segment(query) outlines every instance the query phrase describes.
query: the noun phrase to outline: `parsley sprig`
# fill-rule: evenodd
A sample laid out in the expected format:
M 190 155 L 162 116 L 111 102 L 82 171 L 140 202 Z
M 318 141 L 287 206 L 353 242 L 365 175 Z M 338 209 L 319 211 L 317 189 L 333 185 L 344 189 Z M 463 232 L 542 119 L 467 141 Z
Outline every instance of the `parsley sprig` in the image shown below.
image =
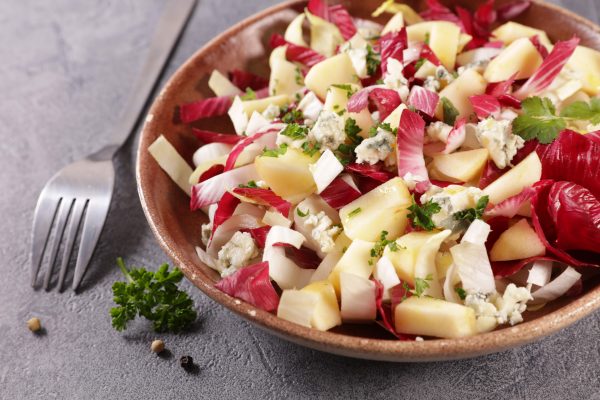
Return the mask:
M 412 212 L 408 214 L 408 217 L 411 221 L 413 228 L 421 228 L 428 231 L 435 229 L 435 225 L 431 217 L 435 214 L 441 211 L 441 207 L 436 203 L 431 200 L 421 205 L 417 204 L 415 200 L 413 194 L 413 204 L 407 208 Z
M 380 234 L 380 239 L 375 244 L 373 248 L 371 249 L 370 254 L 372 258 L 376 258 L 382 256 L 386 246 L 390 248 L 391 251 L 398 251 L 399 247 L 395 240 L 388 240 L 387 238 L 388 232 L 384 230 Z
M 342 164 L 345 165 L 349 164 L 354 158 L 354 152 L 356 147 L 362 142 L 363 138 L 359 134 L 361 129 L 353 118 L 348 118 L 345 123 L 345 132 L 349 143 L 344 143 L 339 146 L 336 151 L 336 155 Z
M 153 322 L 153 327 L 156 332 L 172 331 L 176 332 L 182 330 L 195 320 L 197 316 L 193 306 L 193 302 L 185 292 L 178 289 L 177 284 L 184 278 L 180 270 L 176 268 L 168 272 L 169 264 L 162 264 L 156 272 L 148 271 L 143 268 L 136 268 L 128 270 L 122 258 L 118 258 L 117 263 L 128 282 L 115 282 L 112 287 L 115 303 L 119 306 L 111 308 L 112 326 L 119 331 L 126 329 L 127 322 L 134 319 L 139 315 Z
M 381 63 L 381 59 L 379 54 L 375 52 L 370 44 L 368 44 L 367 47 L 367 54 L 366 59 L 367 73 L 370 77 L 371 76 L 375 75 Z
M 287 151 L 288 146 L 286 143 L 282 143 L 278 148 L 271 149 L 267 149 L 266 146 L 263 150 L 262 156 L 267 157 L 278 157 L 285 154 Z
M 411 292 L 418 297 L 421 297 L 424 293 L 426 289 L 430 288 L 429 280 L 430 281 L 434 280 L 432 274 L 428 274 L 425 278 L 420 278 L 416 277 L 415 280 L 415 289 Z
M 304 126 L 293 123 L 289 123 L 280 133 L 281 135 L 289 137 L 293 140 L 301 140 L 306 139 L 308 132 L 308 128 Z
M 456 220 L 462 220 L 467 221 L 470 223 L 477 219 L 481 219 L 488 204 L 489 200 L 489 196 L 485 195 L 480 198 L 477 202 L 475 208 L 471 208 L 460 211 L 453 214 L 453 218 Z
M 451 101 L 445 97 L 441 98 L 443 113 L 443 122 L 449 125 L 454 126 L 455 122 L 458 117 L 460 113 Z

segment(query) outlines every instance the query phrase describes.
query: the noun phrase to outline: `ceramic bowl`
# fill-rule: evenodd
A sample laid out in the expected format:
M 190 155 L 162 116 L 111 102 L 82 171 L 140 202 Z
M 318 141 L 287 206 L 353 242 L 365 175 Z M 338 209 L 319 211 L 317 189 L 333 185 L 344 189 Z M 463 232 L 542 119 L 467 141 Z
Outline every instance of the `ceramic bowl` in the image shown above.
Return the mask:
M 394 361 L 420 361 L 443 360 L 471 357 L 499 351 L 531 342 L 558 331 L 600 308 L 600 286 L 597 282 L 587 282 L 581 295 L 559 300 L 537 312 L 528 313 L 525 323 L 469 338 L 429 340 L 421 342 L 394 341 L 384 330 L 373 325 L 346 325 L 327 332 L 306 328 L 284 320 L 225 294 L 213 287 L 219 274 L 200 262 L 193 247 L 200 244 L 200 225 L 207 220 L 202 213 L 189 211 L 189 197 L 178 188 L 149 155 L 147 148 L 160 134 L 164 134 L 189 163 L 199 143 L 190 132 L 190 127 L 178 121 L 176 110 L 178 105 L 212 95 L 207 87 L 207 79 L 214 68 L 225 71 L 240 67 L 268 77 L 267 61 L 269 52 L 268 39 L 273 32 L 283 32 L 287 24 L 306 5 L 305 1 L 290 1 L 267 9 L 237 24 L 208 43 L 181 66 L 164 87 L 152 105 L 142 131 L 137 160 L 137 183 L 142 206 L 149 223 L 161 247 L 190 280 L 210 298 L 259 327 L 281 338 L 322 351 L 359 358 Z M 545 3 L 534 1 L 530 9 L 516 21 L 546 30 L 552 40 L 568 39 L 577 33 L 584 45 L 600 49 L 600 29 L 589 21 L 561 8 Z M 381 0 L 358 0 L 345 3 L 353 16 L 368 19 Z M 196 126 L 218 131 L 233 131 L 227 117 L 200 121 Z M 444 2 L 473 8 L 473 1 L 461 0 Z M 423 9 L 424 1 L 406 1 L 416 9 Z M 382 16 L 378 22 L 385 22 L 388 17 Z

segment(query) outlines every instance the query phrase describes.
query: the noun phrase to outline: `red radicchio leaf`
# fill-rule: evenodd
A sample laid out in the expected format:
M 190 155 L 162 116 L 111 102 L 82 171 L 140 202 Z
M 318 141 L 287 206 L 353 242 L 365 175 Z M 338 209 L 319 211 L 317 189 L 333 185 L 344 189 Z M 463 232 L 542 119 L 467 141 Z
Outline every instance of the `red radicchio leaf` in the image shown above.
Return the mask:
M 481 121 L 491 116 L 498 118 L 501 112 L 501 105 L 497 98 L 491 95 L 484 94 L 482 95 L 477 95 L 469 97 L 469 99 L 477 116 Z
M 492 41 L 484 44 L 482 47 L 493 48 L 498 48 L 500 49 L 504 47 L 504 43 L 501 41 Z
M 251 180 L 258 180 L 259 177 L 253 164 L 251 164 L 229 171 L 224 172 L 211 178 L 192 186 L 190 205 L 191 212 L 205 206 L 218 202 L 226 191 L 241 184 L 244 184 Z
M 256 243 L 256 244 L 259 248 L 263 248 L 265 247 L 266 239 L 268 233 L 271 227 L 272 226 L 264 226 L 262 227 L 250 229 L 241 229 L 242 232 L 246 232 L 250 233 L 250 234 Z
M 518 0 L 506 4 L 502 6 L 497 9 L 497 16 L 500 21 L 507 21 L 515 19 L 527 10 L 531 6 L 531 2 L 527 0 Z
M 578 37 L 574 37 L 567 41 L 560 41 L 555 44 L 551 52 L 538 69 L 515 94 L 515 97 L 522 99 L 538 93 L 548 87 L 558 75 L 573 53 L 580 41 Z
M 448 154 L 459 148 L 464 142 L 466 134 L 466 127 L 467 119 L 463 117 L 456 120 L 453 129 L 449 133 L 445 143 L 441 142 L 435 142 L 424 145 L 424 154 L 428 156 L 432 156 L 436 154 Z
M 589 135 L 584 135 L 565 129 L 553 143 L 547 146 L 544 152 L 540 157 L 542 164 L 542 179 L 549 179 L 574 182 L 590 190 L 595 197 L 600 198 L 600 143 L 596 143 L 593 139 L 588 139 Z
M 264 88 L 268 86 L 268 79 L 257 75 L 250 72 L 244 71 L 237 69 L 233 69 L 229 74 L 229 76 L 235 86 L 244 91 L 249 88 L 253 90 L 259 90 Z
M 351 16 L 345 7 L 341 4 L 337 4 L 329 7 L 329 20 L 338 27 L 342 36 L 345 40 L 349 40 L 351 38 L 356 34 L 357 30 L 353 20 Z
M 328 205 L 337 210 L 361 196 L 361 193 L 351 186 L 341 177 L 337 177 L 325 190 L 319 194 Z
M 286 247 L 286 257 L 293 261 L 299 267 L 303 269 L 316 269 L 321 262 L 321 260 L 315 251 L 304 246 L 301 246 L 299 249 L 288 243 L 279 242 L 272 245 L 278 247 Z
M 440 20 L 452 22 L 461 25 L 461 20 L 448 8 L 440 3 L 439 0 L 427 0 L 427 10 L 419 14 L 426 20 Z
M 414 176 L 420 177 L 424 180 L 416 184 L 416 191 L 420 193 L 428 189 L 430 184 L 423 154 L 423 144 L 425 132 L 425 122 L 418 114 L 408 110 L 404 110 L 400 119 L 397 135 L 397 156 L 398 176 L 403 177 L 410 172 Z
M 394 177 L 394 174 L 390 172 L 383 169 L 382 163 L 378 163 L 373 165 L 367 164 L 361 164 L 354 163 L 346 165 L 345 169 L 348 171 L 353 172 L 358 174 L 372 179 L 376 181 L 381 183 L 386 182 Z
M 447 182 L 438 180 L 435 180 L 431 179 L 431 184 L 439 187 L 443 188 L 447 187 L 451 185 L 464 185 L 464 181 L 463 183 Z
M 531 36 L 530 40 L 541 56 L 544 59 L 548 57 L 549 53 L 547 49 L 540 41 L 539 35 L 536 35 L 532 37 Z
M 497 98 L 502 95 L 510 93 L 513 85 L 518 74 L 519 73 L 515 73 L 508 79 L 504 81 L 498 82 L 489 83 L 486 88 L 486 94 L 490 95 Z
M 273 34 L 271 37 L 270 44 L 272 48 L 275 48 L 283 45 L 287 45 L 286 53 L 286 57 L 289 61 L 298 62 L 307 66 L 307 67 L 311 67 L 325 59 L 324 56 L 307 47 L 296 45 L 285 40 L 283 36 L 279 34 Z
M 521 101 L 517 98 L 512 95 L 508 94 L 505 94 L 498 96 L 498 100 L 502 106 L 507 107 L 511 107 L 517 109 L 521 109 Z
M 184 104 L 179 107 L 179 115 L 182 122 L 186 123 L 190 123 L 200 119 L 221 116 L 226 114 L 232 103 L 232 99 L 228 96 L 222 96 L 218 97 L 213 97 L 201 100 L 191 103 Z
M 402 103 L 399 95 L 396 90 L 380 88 L 376 88 L 371 90 L 369 94 L 369 98 L 372 99 L 376 107 L 380 114 L 380 120 L 383 120 Z
M 273 147 L 275 143 L 276 135 L 277 131 L 280 129 L 270 128 L 264 131 L 256 133 L 252 136 L 245 137 L 244 139 L 240 141 L 234 146 L 229 154 L 225 164 L 225 171 L 232 170 L 235 166 L 236 161 L 240 154 L 246 147 L 264 137 L 266 142 L 264 143 L 266 147 Z M 269 135 L 268 138 L 264 136 Z
M 421 50 L 420 58 L 426 59 L 427 60 L 436 66 L 442 66 L 441 62 L 430 47 L 426 44 L 424 44 Z
M 518 272 L 523 268 L 528 265 L 536 261 L 560 261 L 554 257 L 542 256 L 536 256 L 530 258 L 519 260 L 503 261 L 499 261 L 491 262 L 492 269 L 495 279 L 499 279 L 511 276 Z
M 531 199 L 531 221 L 538 236 L 548 251 L 561 261 L 575 267 L 579 267 L 591 265 L 600 265 L 597 252 L 600 241 L 600 205 L 595 197 L 586 189 L 581 186 L 568 182 L 555 182 L 551 180 L 544 180 L 538 182 L 533 186 L 536 192 Z M 592 247 L 592 253 L 582 251 L 568 252 L 556 245 L 556 239 L 560 237 L 563 245 L 567 247 L 575 246 L 582 250 Z M 560 191 L 566 192 L 561 196 Z M 579 232 L 584 232 L 583 236 Z
M 501 176 L 507 169 L 499 169 L 493 161 L 494 160 L 488 160 L 486 165 L 483 170 L 478 186 L 481 189 L 483 189 L 489 185 Z
M 401 62 L 403 61 L 403 52 L 408 46 L 407 30 L 404 26 L 400 31 L 389 32 L 382 36 L 379 41 L 381 52 L 381 69 L 384 74 L 387 70 L 387 65 L 388 59 L 393 58 Z
M 350 97 L 347 104 L 347 108 L 349 112 L 359 112 L 368 107 L 369 95 L 370 91 L 374 89 L 372 87 L 368 87 L 359 90 Z
M 409 105 L 422 112 L 430 117 L 434 116 L 439 100 L 439 95 L 432 91 L 426 89 L 420 86 L 413 86 L 410 93 L 407 101 Z
M 497 12 L 495 11 L 494 4 L 495 0 L 488 0 L 477 8 L 474 14 L 474 22 L 473 27 L 475 36 L 479 38 L 487 40 L 490 35 L 490 29 L 492 25 L 496 22 L 497 18 Z
M 226 134 L 205 130 L 194 128 L 192 128 L 192 133 L 200 140 L 206 144 L 211 143 L 218 143 L 235 144 L 239 142 L 243 137 L 238 135 L 230 134 Z
M 220 174 L 224 172 L 224 166 L 221 164 L 215 164 L 201 174 L 198 180 L 198 184 Z
M 269 312 L 276 312 L 279 302 L 279 297 L 272 284 L 269 277 L 269 265 L 267 261 L 245 267 L 226 277 L 215 284 L 216 288 L 229 295 L 245 301 L 259 308 Z
M 327 21 L 331 20 L 329 16 L 330 9 L 327 5 L 327 0 L 309 0 L 307 7 L 310 13 L 319 17 Z
M 384 288 L 381 282 L 376 279 L 372 279 L 375 284 L 376 296 L 376 304 L 377 310 L 381 318 L 377 323 L 393 335 L 398 339 L 404 341 L 414 341 L 416 336 L 412 335 L 402 334 L 396 332 L 393 325 L 393 311 L 396 305 L 405 298 L 411 296 L 411 293 L 406 291 L 400 284 L 390 289 L 392 299 L 391 304 L 383 304 L 383 294 Z M 396 302 L 394 299 L 395 296 Z
M 213 223 L 211 237 L 209 243 L 214 233 L 218 227 L 232 216 L 236 208 L 240 203 L 241 201 L 230 193 L 229 192 L 225 192 L 219 201 L 217 205 L 213 219 Z
M 585 133 L 585 138 L 590 140 L 599 145 L 600 145 L 600 131 L 593 131 L 595 132 L 590 132 L 586 134 Z
M 485 212 L 485 217 L 506 217 L 511 218 L 515 216 L 519 210 L 522 205 L 529 200 L 535 194 L 535 190 L 531 187 L 526 187 L 518 194 L 510 197 L 499 203 L 489 210 Z
M 272 190 L 263 188 L 242 188 L 238 187 L 233 189 L 234 193 L 242 196 L 250 198 L 256 201 L 273 207 L 286 218 L 288 218 L 291 207 L 291 203 L 283 199 L 274 193 Z

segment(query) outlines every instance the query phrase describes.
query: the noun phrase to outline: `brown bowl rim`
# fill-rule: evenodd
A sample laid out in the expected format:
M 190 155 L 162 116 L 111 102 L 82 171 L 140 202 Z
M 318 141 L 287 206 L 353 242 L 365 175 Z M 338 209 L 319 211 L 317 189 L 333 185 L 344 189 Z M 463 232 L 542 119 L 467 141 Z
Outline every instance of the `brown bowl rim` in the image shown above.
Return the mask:
M 146 193 L 150 177 L 144 174 L 142 165 L 150 160 L 147 150 L 154 123 L 148 119 L 143 126 L 137 152 L 136 175 L 138 192 L 143 210 L 153 233 L 162 249 L 175 262 L 190 281 L 210 298 L 259 327 L 281 338 L 319 350 L 335 354 L 366 359 L 402 362 L 418 362 L 467 358 L 497 352 L 529 343 L 559 331 L 600 308 L 600 287 L 595 288 L 568 304 L 548 314 L 512 327 L 466 338 L 419 341 L 402 341 L 364 338 L 307 328 L 281 319 L 276 316 L 230 296 L 215 288 L 210 278 L 199 268 L 181 262 L 184 258 L 176 243 L 169 237 L 168 230 L 155 215 L 159 213 L 156 205 Z M 276 12 L 305 3 L 303 0 L 290 0 L 263 10 L 239 22 L 207 43 L 182 64 L 164 86 L 150 108 L 148 115 L 156 114 L 162 107 L 164 93 L 181 81 L 185 70 L 191 67 L 194 61 L 203 57 L 230 37 L 246 27 Z M 545 7 L 574 19 L 600 35 L 600 26 L 564 8 L 538 0 L 532 0 L 539 6 Z

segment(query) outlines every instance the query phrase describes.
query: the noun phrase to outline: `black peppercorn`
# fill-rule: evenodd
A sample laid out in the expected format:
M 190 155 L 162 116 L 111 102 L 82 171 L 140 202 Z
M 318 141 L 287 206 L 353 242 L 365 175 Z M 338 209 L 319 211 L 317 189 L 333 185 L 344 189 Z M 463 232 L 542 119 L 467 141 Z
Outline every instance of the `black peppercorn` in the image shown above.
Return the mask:
M 182 356 L 180 359 L 180 363 L 181 367 L 188 371 L 192 370 L 194 366 L 193 359 L 191 356 Z

